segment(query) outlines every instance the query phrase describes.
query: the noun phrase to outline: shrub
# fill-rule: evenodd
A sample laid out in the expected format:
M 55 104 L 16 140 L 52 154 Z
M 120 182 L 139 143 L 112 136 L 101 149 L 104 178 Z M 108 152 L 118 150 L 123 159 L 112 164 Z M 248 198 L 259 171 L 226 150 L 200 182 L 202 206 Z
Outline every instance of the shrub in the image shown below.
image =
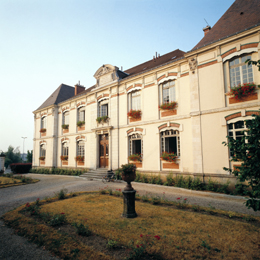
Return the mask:
M 173 186 L 174 184 L 173 173 L 169 173 L 166 177 L 167 186 Z
M 32 163 L 13 163 L 9 165 L 11 166 L 10 167 L 13 173 L 29 173 L 31 168 L 32 168 Z
M 68 191 L 67 189 L 62 189 L 57 193 L 54 194 L 58 197 L 59 200 L 65 199 L 66 195 Z
M 84 125 L 85 125 L 85 121 L 78 121 L 77 124 L 78 127 L 80 127 Z
M 50 220 L 48 224 L 51 226 L 59 226 L 66 223 L 66 217 L 64 213 L 62 212 L 63 213 L 53 215 Z
M 76 227 L 77 231 L 77 234 L 82 236 L 86 236 L 86 237 L 91 235 L 91 231 L 90 231 L 88 226 L 81 223 L 82 224 L 73 223 L 72 225 Z
M 122 175 L 122 169 L 121 168 L 117 168 L 119 169 L 115 170 L 115 175 L 117 180 L 121 180 L 122 178 L 121 173 Z

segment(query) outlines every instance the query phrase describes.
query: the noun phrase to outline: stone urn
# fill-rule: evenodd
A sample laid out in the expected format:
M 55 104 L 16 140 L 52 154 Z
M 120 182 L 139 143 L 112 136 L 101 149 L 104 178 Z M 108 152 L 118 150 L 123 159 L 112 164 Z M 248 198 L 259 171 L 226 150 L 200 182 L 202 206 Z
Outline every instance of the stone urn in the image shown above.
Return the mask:
M 131 164 L 126 164 L 121 166 L 122 168 L 122 178 L 127 184 L 125 188 L 124 187 L 124 191 L 132 191 L 134 190 L 131 184 L 131 182 L 135 180 L 136 176 L 136 168 L 135 164 L 133 164 L 129 163 Z

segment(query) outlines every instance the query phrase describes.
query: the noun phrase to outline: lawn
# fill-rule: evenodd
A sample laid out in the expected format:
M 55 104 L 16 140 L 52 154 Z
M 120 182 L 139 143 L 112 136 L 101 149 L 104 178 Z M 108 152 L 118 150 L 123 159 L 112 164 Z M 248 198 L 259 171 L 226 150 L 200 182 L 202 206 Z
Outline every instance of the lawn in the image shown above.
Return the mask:
M 6 176 L 0 176 L 0 188 L 2 188 L 14 186 L 27 184 L 31 183 L 35 183 L 39 181 L 40 180 L 30 178 L 23 175 L 18 176 L 8 175 Z
M 46 198 L 46 200 L 24 205 L 13 211 L 5 214 L 3 218 L 6 224 L 14 228 L 18 234 L 25 236 L 39 245 L 44 247 L 63 259 L 259 259 L 260 243 L 260 218 L 252 217 L 235 213 L 211 209 L 194 207 L 183 202 L 176 203 L 162 202 L 158 205 L 153 205 L 149 202 L 142 202 L 139 198 L 136 202 L 136 211 L 139 217 L 132 219 L 122 218 L 123 206 L 123 197 L 106 194 L 96 193 L 71 194 L 61 201 L 57 198 Z M 117 191 L 116 195 L 122 194 Z

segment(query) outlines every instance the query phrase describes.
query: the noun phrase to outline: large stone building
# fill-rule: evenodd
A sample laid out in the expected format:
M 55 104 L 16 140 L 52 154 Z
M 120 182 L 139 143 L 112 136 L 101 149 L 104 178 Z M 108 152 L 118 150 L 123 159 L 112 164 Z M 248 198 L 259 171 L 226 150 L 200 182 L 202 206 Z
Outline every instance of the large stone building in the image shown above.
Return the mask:
M 258 113 L 260 102 L 259 89 L 239 100 L 226 94 L 241 83 L 255 82 L 256 86 L 260 84 L 260 73 L 255 66 L 249 66 L 244 62 L 249 58 L 256 60 L 260 59 L 260 0 L 237 0 L 233 4 L 213 27 L 204 27 L 204 38 L 190 51 L 185 53 L 179 49 L 161 56 L 157 55 L 151 60 L 124 71 L 111 64 L 102 65 L 95 73 L 96 85 L 86 89 L 78 83 L 75 87 L 62 84 L 54 92 L 34 113 L 34 140 L 33 167 L 81 167 L 95 169 L 102 167 L 115 169 L 128 162 L 130 154 L 141 157 L 137 164 L 138 170 L 148 172 L 167 172 L 171 171 L 182 174 L 195 174 L 199 176 L 228 177 L 223 168 L 231 166 L 229 150 L 222 144 L 228 134 L 238 139 L 245 128 L 244 120 L 251 119 L 253 113 Z M 161 156 L 164 151 L 177 154 L 176 162 L 162 161 Z M 177 106 L 170 110 L 158 108 L 167 102 L 173 107 L 175 101 Z

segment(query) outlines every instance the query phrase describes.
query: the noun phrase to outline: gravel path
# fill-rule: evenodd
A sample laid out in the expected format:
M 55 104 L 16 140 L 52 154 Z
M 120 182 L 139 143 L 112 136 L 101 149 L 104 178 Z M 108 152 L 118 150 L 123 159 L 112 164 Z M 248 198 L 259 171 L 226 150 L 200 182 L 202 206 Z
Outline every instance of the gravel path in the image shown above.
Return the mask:
M 9 211 L 25 203 L 34 201 L 38 198 L 42 199 L 54 196 L 54 193 L 66 188 L 69 192 L 84 191 L 94 191 L 105 188 L 107 186 L 100 181 L 89 181 L 83 178 L 70 176 L 39 175 L 35 174 L 28 174 L 28 176 L 41 180 L 37 183 L 0 189 L 0 216 Z M 132 183 L 132 185 L 140 195 L 147 194 L 163 196 L 163 195 L 169 200 L 176 201 L 177 197 L 187 198 L 189 204 L 196 204 L 202 206 L 211 207 L 248 214 L 260 217 L 260 212 L 254 212 L 253 210 L 249 210 L 242 204 L 246 201 L 243 197 L 218 194 L 206 192 L 192 191 L 179 188 L 154 185 L 138 183 Z M 6 227 L 2 221 L 0 221 L 0 259 L 12 260 L 15 259 L 24 260 L 31 259 L 35 260 L 42 259 L 46 260 L 53 259 L 57 259 L 48 252 L 27 241 L 26 239 L 13 233 L 12 229 Z M 125 182 L 119 183 L 108 183 L 108 187 L 114 190 L 117 189 L 123 189 L 125 186 Z

